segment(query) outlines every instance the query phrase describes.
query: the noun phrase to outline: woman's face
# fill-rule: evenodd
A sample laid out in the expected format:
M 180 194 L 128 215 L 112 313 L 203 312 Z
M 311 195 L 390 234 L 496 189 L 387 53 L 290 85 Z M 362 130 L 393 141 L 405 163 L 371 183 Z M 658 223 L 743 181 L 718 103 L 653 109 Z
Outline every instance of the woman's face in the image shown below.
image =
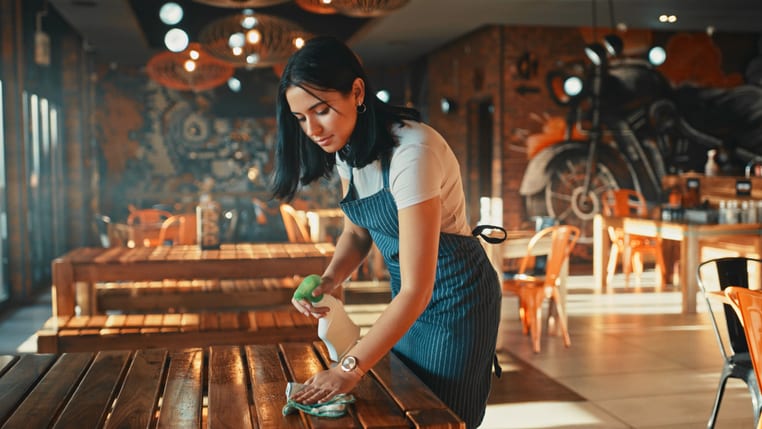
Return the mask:
M 293 86 L 286 90 L 285 96 L 292 113 L 300 125 L 304 133 L 327 153 L 335 153 L 345 146 L 348 141 L 357 121 L 357 106 L 363 103 L 363 89 L 362 80 L 358 78 L 349 94 L 342 94 L 338 91 L 326 90 L 320 90 L 308 87 L 309 92 L 301 87 Z

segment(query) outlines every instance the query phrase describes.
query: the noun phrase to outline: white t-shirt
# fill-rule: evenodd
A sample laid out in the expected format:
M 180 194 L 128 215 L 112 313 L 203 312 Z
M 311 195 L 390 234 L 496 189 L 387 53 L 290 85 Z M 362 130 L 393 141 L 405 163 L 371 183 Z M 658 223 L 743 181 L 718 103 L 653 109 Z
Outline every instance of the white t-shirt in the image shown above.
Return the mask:
M 390 166 L 389 180 L 391 191 L 399 210 L 422 202 L 437 196 L 441 197 L 441 231 L 461 235 L 471 235 L 465 213 L 465 201 L 458 161 L 445 139 L 435 130 L 426 124 L 405 120 L 405 127 L 394 126 L 393 133 L 397 138 L 398 144 L 393 150 Z M 360 169 L 353 169 L 353 180 L 359 199 L 373 195 L 383 188 L 382 161 L 378 160 Z M 340 178 L 349 179 L 349 166 L 336 155 L 336 162 Z

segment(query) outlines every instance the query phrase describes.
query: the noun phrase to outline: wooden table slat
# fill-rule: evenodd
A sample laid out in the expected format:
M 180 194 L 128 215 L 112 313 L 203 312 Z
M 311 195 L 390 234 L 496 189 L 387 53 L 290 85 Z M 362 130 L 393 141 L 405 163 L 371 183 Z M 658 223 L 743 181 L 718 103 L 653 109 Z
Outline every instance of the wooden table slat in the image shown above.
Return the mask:
M 94 428 L 101 427 L 110 409 L 114 397 L 118 391 L 120 381 L 131 354 L 125 351 L 98 352 L 84 377 L 79 383 L 72 397 L 53 427 L 57 429 L 64 428 Z
M 242 429 L 254 427 L 250 409 L 250 395 L 246 387 L 245 370 L 240 348 L 233 346 L 212 346 L 209 352 L 208 418 L 208 429 L 225 428 L 238 428 Z
M 20 428 L 24 427 L 35 428 L 47 427 L 49 421 L 53 420 L 54 416 L 63 408 L 77 383 L 89 366 L 92 358 L 89 354 L 66 354 L 56 361 L 15 412 L 13 416 L 6 422 L 4 427 L 13 428 Z
M 106 428 L 135 427 L 147 427 L 153 419 L 161 389 L 161 382 L 167 355 L 167 350 L 151 349 L 136 351 L 122 388 L 115 401 L 113 410 L 106 423 Z
M 169 429 L 200 428 L 203 402 L 203 387 L 202 383 L 204 358 L 202 349 L 195 349 L 172 352 L 164 394 L 159 416 L 158 427 Z
M 55 361 L 55 357 L 51 355 L 25 355 L 16 361 L 15 364 L 8 369 L 0 380 L 0 422 L 4 422 L 10 415 L 17 405 L 21 403 L 28 393 L 37 383 L 39 379 Z

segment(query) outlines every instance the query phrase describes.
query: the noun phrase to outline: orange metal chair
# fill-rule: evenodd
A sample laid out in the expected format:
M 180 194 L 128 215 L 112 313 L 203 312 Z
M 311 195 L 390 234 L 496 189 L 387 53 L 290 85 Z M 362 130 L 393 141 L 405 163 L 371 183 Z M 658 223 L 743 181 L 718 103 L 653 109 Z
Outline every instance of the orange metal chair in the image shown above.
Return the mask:
M 534 352 L 540 353 L 540 339 L 542 331 L 542 304 L 546 298 L 550 298 L 549 318 L 555 313 L 557 321 L 562 333 L 565 347 L 569 347 L 571 343 L 566 323 L 566 317 L 559 293 L 558 288 L 564 266 L 568 259 L 571 252 L 580 236 L 580 228 L 569 225 L 557 225 L 543 229 L 535 234 L 530 240 L 528 244 L 527 256 L 523 258 L 518 273 L 510 279 L 502 280 L 502 291 L 518 295 L 520 307 L 519 312 L 522 325 L 522 332 L 530 334 Z M 546 264 L 544 276 L 532 276 L 524 274 L 527 270 L 532 257 L 532 249 L 536 243 L 548 235 L 551 235 L 551 248 Z
M 197 244 L 197 217 L 195 213 L 182 214 L 173 215 L 163 221 L 161 227 L 158 238 L 158 244 L 163 245 L 171 242 L 172 245 Z
M 761 379 L 762 375 L 762 291 L 758 290 L 751 290 L 743 287 L 729 286 L 725 291 L 729 305 L 733 308 L 740 319 L 743 326 L 746 340 L 749 350 L 750 359 L 753 367 L 755 376 L 757 381 Z M 762 429 L 762 420 L 760 416 L 761 411 L 758 402 L 754 401 L 754 408 L 755 428 Z
M 666 269 L 663 255 L 661 239 L 657 238 L 632 235 L 626 236 L 620 228 L 608 227 L 608 233 L 612 244 L 607 269 L 607 283 L 611 284 L 620 255 L 622 255 L 622 270 L 625 276 L 625 284 L 629 286 L 629 277 L 633 267 L 639 282 L 643 269 L 644 254 L 654 255 L 655 263 L 655 268 L 657 272 L 657 286 L 662 287 L 666 284 Z M 647 203 L 643 195 L 633 189 L 619 189 L 617 190 L 608 190 L 602 194 L 601 198 L 603 214 L 607 216 L 648 217 L 648 208 Z
M 306 219 L 299 216 L 292 205 L 284 203 L 280 205 L 280 211 L 289 242 L 296 243 L 301 243 L 312 242 Z
M 127 219 L 127 224 L 131 225 L 140 224 L 159 224 L 170 217 L 173 214 L 164 210 L 150 208 L 142 209 L 131 209 Z
M 127 223 L 129 230 L 129 234 L 128 247 L 150 247 L 160 245 L 159 234 L 162 223 L 167 219 L 173 215 L 169 211 L 151 208 L 143 209 L 138 209 L 130 206 L 130 212 L 127 219 Z
M 749 391 L 755 415 L 762 411 L 762 395 L 749 351 L 749 347 L 740 314 L 732 308 L 726 293 L 729 288 L 758 288 L 762 277 L 762 260 L 742 257 L 715 258 L 702 262 L 697 269 L 697 282 L 706 302 L 709 316 L 723 363 L 714 403 L 707 425 L 708 429 L 714 427 L 723 397 L 727 380 L 731 378 L 738 379 L 745 383 Z

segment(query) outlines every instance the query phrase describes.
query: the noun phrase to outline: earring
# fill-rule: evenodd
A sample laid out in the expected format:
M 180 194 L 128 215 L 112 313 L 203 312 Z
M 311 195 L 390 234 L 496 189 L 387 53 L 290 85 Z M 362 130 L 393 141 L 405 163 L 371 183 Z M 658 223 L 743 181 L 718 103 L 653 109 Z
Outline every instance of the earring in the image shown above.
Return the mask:
M 360 114 L 362 114 L 366 112 L 367 110 L 367 106 L 363 103 L 357 106 L 357 112 Z

